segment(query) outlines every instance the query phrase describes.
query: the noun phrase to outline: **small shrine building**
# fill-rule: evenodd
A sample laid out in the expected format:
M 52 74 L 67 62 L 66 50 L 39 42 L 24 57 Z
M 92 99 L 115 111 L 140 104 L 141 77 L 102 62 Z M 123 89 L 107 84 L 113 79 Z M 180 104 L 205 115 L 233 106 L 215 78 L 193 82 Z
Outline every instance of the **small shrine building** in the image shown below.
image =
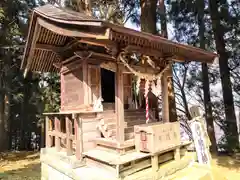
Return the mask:
M 26 73 L 30 71 L 41 73 L 52 72 L 59 73 L 61 78 L 61 110 L 56 113 L 45 113 L 46 118 L 45 125 L 45 141 L 46 147 L 42 149 L 41 157 L 42 165 L 42 178 L 49 179 L 52 173 L 64 179 L 81 179 L 84 175 L 86 179 L 90 179 L 94 176 L 99 177 L 103 171 L 109 173 L 109 179 L 118 178 L 125 178 L 149 167 L 154 173 L 148 176 L 159 177 L 159 164 L 173 159 L 178 160 L 185 155 L 187 143 L 180 142 L 179 123 L 169 118 L 169 107 L 168 96 L 172 96 L 173 92 L 169 91 L 168 79 L 171 75 L 170 68 L 174 62 L 187 62 L 194 61 L 206 63 L 212 63 L 217 55 L 202 49 L 187 45 L 176 43 L 162 37 L 137 31 L 94 18 L 83 13 L 79 13 L 49 5 L 33 9 L 26 46 L 21 67 Z M 94 175 L 89 172 L 91 168 L 98 169 Z M 152 138 L 151 133 L 160 138 L 149 140 Z M 161 113 L 159 113 L 159 103 L 161 103 Z M 165 143 L 159 144 L 160 139 Z

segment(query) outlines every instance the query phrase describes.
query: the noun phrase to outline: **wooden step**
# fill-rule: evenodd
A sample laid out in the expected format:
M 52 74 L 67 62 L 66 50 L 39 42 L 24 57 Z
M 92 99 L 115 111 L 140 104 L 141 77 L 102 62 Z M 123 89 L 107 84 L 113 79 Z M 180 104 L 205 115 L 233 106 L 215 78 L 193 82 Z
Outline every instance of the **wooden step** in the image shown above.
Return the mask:
M 115 110 L 105 110 L 101 113 L 106 115 L 111 114 L 115 114 Z
M 85 156 L 95 160 L 101 161 L 110 165 L 113 160 L 117 158 L 118 158 L 118 154 L 113 153 L 105 151 L 106 150 L 94 149 L 83 153 Z
M 123 178 L 130 175 L 138 172 L 144 169 L 151 169 L 149 170 L 155 173 L 149 173 L 152 175 L 156 175 L 160 177 L 164 174 L 165 175 L 170 175 L 188 166 L 193 159 L 192 156 L 186 156 L 189 154 L 183 154 L 181 158 L 177 160 L 174 160 L 175 156 L 174 152 L 172 151 L 156 154 L 144 153 L 135 151 L 131 152 L 121 155 L 107 151 L 104 149 L 94 149 L 84 153 L 87 162 L 87 166 L 91 166 L 95 167 L 96 166 L 100 167 L 114 174 L 119 178 L 119 177 Z M 175 147 L 178 148 L 180 147 Z
M 134 140 L 125 141 L 123 145 L 121 145 L 115 140 L 111 140 L 103 138 L 97 138 L 94 140 L 97 145 L 100 145 L 113 148 L 117 149 L 121 149 L 130 148 L 135 146 L 134 144 Z
M 83 153 L 85 156 L 108 163 L 109 164 L 116 165 L 129 163 L 129 162 L 143 158 L 153 156 L 153 154 L 149 153 L 138 152 L 136 151 L 127 153 L 123 155 L 121 155 L 114 153 L 105 151 L 105 149 L 96 148 L 94 149 L 93 149 Z M 186 148 L 185 145 L 187 144 L 180 144 L 182 145 L 178 146 L 171 148 L 170 147 L 168 151 L 159 152 L 158 155 L 159 156 L 162 154 L 169 152 L 171 152 L 177 148 Z
M 146 124 L 146 120 L 145 119 L 143 120 L 138 120 L 130 121 L 126 122 L 126 126 L 128 127 L 132 127 L 136 125 L 145 124 Z

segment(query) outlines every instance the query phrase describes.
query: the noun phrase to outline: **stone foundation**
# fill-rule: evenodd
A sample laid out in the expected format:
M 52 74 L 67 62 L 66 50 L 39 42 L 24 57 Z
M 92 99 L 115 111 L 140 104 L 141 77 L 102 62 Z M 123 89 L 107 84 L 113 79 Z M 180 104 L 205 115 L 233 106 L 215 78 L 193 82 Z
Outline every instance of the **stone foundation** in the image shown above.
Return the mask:
M 59 180 L 72 180 L 74 179 L 70 177 L 60 171 L 59 171 L 56 169 L 48 165 L 49 164 L 42 163 L 41 166 L 41 180 L 56 180 L 54 179 Z
M 182 170 L 186 171 L 190 168 L 191 170 L 192 164 L 195 160 L 195 154 L 191 153 L 182 158 L 178 161 L 174 160 L 161 164 L 157 173 L 155 177 L 153 177 L 153 173 L 151 168 L 147 168 L 145 169 L 122 178 L 117 178 L 114 174 L 107 170 L 101 167 L 90 166 L 86 165 L 84 161 L 81 162 L 77 161 L 75 162 L 73 157 L 69 157 L 65 156 L 61 153 L 55 153 L 54 155 L 54 150 L 44 149 L 41 153 L 41 180 L 154 180 L 159 180 L 157 179 L 167 180 L 169 176 L 176 175 L 178 178 L 180 174 L 177 172 L 181 172 Z M 202 180 L 202 177 L 206 176 L 206 170 L 203 174 L 198 166 L 195 171 L 200 175 L 197 177 L 192 176 L 192 180 Z

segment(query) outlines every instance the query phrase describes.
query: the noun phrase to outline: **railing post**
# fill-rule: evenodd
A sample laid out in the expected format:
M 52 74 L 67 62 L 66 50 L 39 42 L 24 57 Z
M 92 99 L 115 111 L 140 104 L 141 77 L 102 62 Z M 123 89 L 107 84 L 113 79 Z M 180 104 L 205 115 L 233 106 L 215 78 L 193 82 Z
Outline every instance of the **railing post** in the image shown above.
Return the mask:
M 67 154 L 69 156 L 73 154 L 72 146 L 73 142 L 72 138 L 71 140 L 72 133 L 73 135 L 72 130 L 72 123 L 71 119 L 67 116 L 66 117 L 66 136 L 67 134 L 66 138 L 66 142 Z
M 47 147 L 51 147 L 51 139 L 49 135 L 49 130 L 50 130 L 49 126 L 49 122 L 50 120 L 48 116 L 46 116 L 45 121 L 45 136 L 46 140 L 45 138 L 46 146 Z
M 74 124 L 75 135 L 76 149 L 76 157 L 79 161 L 81 159 L 82 151 L 82 146 L 81 142 L 82 144 L 81 138 L 82 134 L 81 131 L 78 130 L 81 128 L 81 123 L 78 115 L 77 114 L 73 114 Z
M 57 151 L 60 151 L 60 139 L 61 141 L 59 134 L 60 136 L 60 121 L 59 117 L 56 116 L 54 119 L 55 123 L 55 146 Z
M 46 143 L 46 147 L 52 147 L 53 145 L 53 136 L 49 134 L 50 133 L 48 132 L 53 130 L 52 120 L 48 117 L 50 116 L 46 116 L 45 123 L 45 136 L 46 140 L 45 138 Z

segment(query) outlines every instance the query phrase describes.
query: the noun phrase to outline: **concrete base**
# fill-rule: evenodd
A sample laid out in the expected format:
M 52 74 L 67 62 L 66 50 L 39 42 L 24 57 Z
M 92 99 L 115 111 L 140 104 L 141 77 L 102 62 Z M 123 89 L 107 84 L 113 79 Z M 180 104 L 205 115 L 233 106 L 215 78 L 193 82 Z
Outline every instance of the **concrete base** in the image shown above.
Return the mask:
M 80 162 L 72 157 L 68 157 L 62 158 L 63 154 L 55 151 L 55 154 L 53 149 L 45 149 L 41 151 L 40 159 L 41 161 L 41 180 L 117 180 L 113 175 L 106 171 L 98 168 L 90 167 L 86 166 L 83 160 Z
M 153 173 L 151 168 L 148 168 L 136 173 L 130 175 L 123 178 L 118 178 L 113 174 L 105 169 L 97 167 L 90 167 L 84 164 L 84 162 L 80 163 L 78 167 L 73 167 L 69 161 L 62 161 L 64 160 L 58 157 L 58 152 L 55 156 L 51 153 L 46 153 L 47 152 L 41 153 L 41 170 L 42 168 L 41 176 L 41 180 L 152 180 L 163 179 L 168 180 L 177 178 L 180 174 L 177 173 L 182 171 L 180 169 L 186 170 L 190 168 L 191 170 L 191 165 L 194 160 L 194 155 L 191 154 L 182 159 L 178 161 L 171 161 L 167 163 L 161 164 L 157 173 L 157 176 L 153 177 Z M 201 174 L 199 170 L 199 176 L 197 177 L 192 176 L 192 180 L 198 180 L 202 179 L 201 176 L 203 177 L 206 176 L 206 172 Z M 170 175 L 178 175 L 171 178 L 169 178 Z

